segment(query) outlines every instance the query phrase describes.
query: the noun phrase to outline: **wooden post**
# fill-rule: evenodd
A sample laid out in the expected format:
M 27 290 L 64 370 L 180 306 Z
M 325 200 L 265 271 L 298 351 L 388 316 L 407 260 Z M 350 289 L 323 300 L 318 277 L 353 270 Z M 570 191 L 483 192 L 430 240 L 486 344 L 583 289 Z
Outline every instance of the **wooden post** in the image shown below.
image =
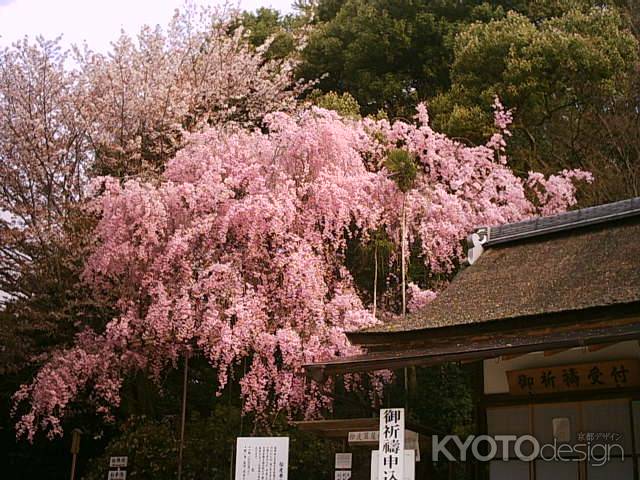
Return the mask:
M 188 351 L 185 355 L 184 367 L 183 386 L 182 408 L 181 417 L 181 422 L 180 443 L 179 447 L 178 470 L 178 480 L 181 480 L 182 476 L 183 451 L 184 445 L 185 426 L 186 414 L 187 389 L 188 371 L 188 364 L 189 354 Z
M 72 462 L 70 479 L 75 480 L 77 458 L 80 448 L 80 444 L 81 430 L 76 428 L 72 432 L 72 440 L 71 444 Z

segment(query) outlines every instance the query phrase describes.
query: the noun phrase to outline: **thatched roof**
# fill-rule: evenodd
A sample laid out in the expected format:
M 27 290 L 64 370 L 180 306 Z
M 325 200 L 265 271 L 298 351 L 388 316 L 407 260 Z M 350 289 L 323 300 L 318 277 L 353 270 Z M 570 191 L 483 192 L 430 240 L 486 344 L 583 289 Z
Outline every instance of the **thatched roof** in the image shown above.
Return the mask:
M 561 312 L 577 312 L 595 307 L 626 305 L 640 301 L 640 198 L 589 209 L 586 215 L 580 211 L 517 224 L 519 232 L 529 232 L 501 242 L 486 242 L 486 249 L 473 265 L 464 268 L 438 297 L 421 312 L 409 316 L 404 320 L 398 320 L 365 330 L 360 333 L 406 332 L 491 322 L 522 317 L 534 318 Z M 499 231 L 506 232 L 514 229 L 504 225 Z M 550 224 L 554 226 L 553 230 L 540 232 Z M 541 227 L 531 226 L 534 222 Z M 611 216 L 611 210 L 618 212 Z

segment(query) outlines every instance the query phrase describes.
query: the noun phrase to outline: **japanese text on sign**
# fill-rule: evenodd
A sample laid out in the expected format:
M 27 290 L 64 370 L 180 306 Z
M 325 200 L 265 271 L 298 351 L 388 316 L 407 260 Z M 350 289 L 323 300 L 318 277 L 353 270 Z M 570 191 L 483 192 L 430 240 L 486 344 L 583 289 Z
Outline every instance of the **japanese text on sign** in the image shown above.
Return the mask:
M 239 437 L 237 440 L 235 480 L 287 480 L 288 466 L 288 447 L 289 441 L 288 437 Z
M 128 457 L 126 456 L 112 456 L 114 457 L 110 457 L 110 461 L 109 466 L 112 468 L 126 468 L 128 463 Z
M 351 444 L 371 444 L 378 445 L 379 441 L 379 431 L 353 431 L 348 433 L 348 442 Z
M 352 469 L 352 453 L 335 453 L 335 469 Z
M 394 409 L 380 409 L 379 445 L 378 472 L 378 480 L 403 480 L 404 454 L 404 409 L 400 408 Z
M 607 388 L 632 387 L 640 385 L 640 361 L 633 359 L 605 361 L 573 365 L 555 366 L 511 371 L 507 372 L 510 393 L 519 395 L 526 394 L 540 394 L 574 390 L 587 390 Z
M 335 470 L 334 480 L 350 480 L 351 478 L 351 470 L 337 470 L 336 472 Z
M 404 450 L 404 463 L 403 480 L 415 480 L 415 450 Z M 379 456 L 377 450 L 373 450 L 371 458 L 371 480 L 378 480 Z

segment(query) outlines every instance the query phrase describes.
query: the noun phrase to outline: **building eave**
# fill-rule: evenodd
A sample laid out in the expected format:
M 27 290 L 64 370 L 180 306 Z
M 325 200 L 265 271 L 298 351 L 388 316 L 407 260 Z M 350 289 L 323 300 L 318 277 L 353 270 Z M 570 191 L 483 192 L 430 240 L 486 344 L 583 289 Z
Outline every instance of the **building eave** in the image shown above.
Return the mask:
M 308 376 L 319 382 L 333 375 L 348 373 L 400 368 L 419 365 L 424 366 L 440 364 L 446 362 L 462 362 L 475 361 L 507 355 L 524 354 L 537 351 L 562 349 L 640 339 L 640 311 L 635 316 L 627 318 L 613 325 L 608 322 L 593 322 L 586 325 L 582 322 L 555 329 L 540 327 L 526 331 L 521 330 L 505 332 L 499 336 L 490 333 L 473 338 L 465 337 L 452 337 L 440 342 L 433 341 L 430 345 L 412 349 L 400 348 L 369 353 L 361 355 L 303 365 Z

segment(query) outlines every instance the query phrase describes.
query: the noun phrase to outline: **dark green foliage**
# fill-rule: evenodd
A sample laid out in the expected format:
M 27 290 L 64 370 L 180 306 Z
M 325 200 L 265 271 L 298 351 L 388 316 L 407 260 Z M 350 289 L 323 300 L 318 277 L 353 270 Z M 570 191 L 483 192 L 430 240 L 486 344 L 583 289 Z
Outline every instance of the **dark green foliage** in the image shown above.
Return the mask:
M 291 15 L 282 15 L 276 10 L 269 8 L 260 8 L 253 12 L 244 12 L 241 16 L 238 23 L 249 31 L 249 40 L 252 45 L 256 47 L 263 45 L 266 41 L 270 40 L 271 42 L 266 54 L 267 59 L 281 59 L 290 55 L 296 49 L 296 40 L 294 34 L 295 30 L 304 23 L 304 17 L 295 17 Z
M 462 435 L 473 433 L 474 403 L 477 399 L 473 399 L 473 380 L 474 374 L 468 366 L 464 367 L 454 363 L 448 363 L 437 366 L 416 369 L 416 381 L 417 388 L 411 392 L 411 411 L 417 421 L 434 429 L 441 432 Z
M 577 125 L 589 112 L 601 109 L 612 99 L 621 94 L 637 59 L 637 43 L 631 34 L 625 33 L 621 18 L 616 14 L 599 8 L 584 12 L 573 10 L 560 17 L 554 17 L 536 23 L 526 16 L 513 13 L 502 19 L 470 26 L 456 37 L 451 75 L 452 83 L 451 89 L 435 98 L 431 106 L 436 128 L 445 129 L 453 135 L 478 143 L 486 139 L 492 128 L 491 102 L 498 95 L 505 105 L 514 109 L 514 138 L 510 143 L 511 155 L 524 169 L 584 167 L 573 158 L 578 153 L 574 147 L 581 135 Z M 568 136 L 574 136 L 571 146 Z
M 413 187 L 417 174 L 417 168 L 415 159 L 411 153 L 402 149 L 393 149 L 389 152 L 385 162 L 385 166 L 390 173 L 390 175 L 396 183 L 402 192 L 407 192 Z
M 492 18 L 501 13 L 477 1 L 461 2 L 457 1 L 375 0 L 353 0 L 341 1 L 328 0 L 319 2 L 317 12 L 320 23 L 310 36 L 308 44 L 303 53 L 304 62 L 299 73 L 303 78 L 321 78 L 319 86 L 325 91 L 350 92 L 360 104 L 365 115 L 384 110 L 394 116 L 412 116 L 412 107 L 419 100 L 446 90 L 449 84 L 449 64 L 452 59 L 449 37 L 458 29 L 459 22 L 488 16 Z
M 121 426 L 121 434 L 109 443 L 104 454 L 92 461 L 83 477 L 89 480 L 101 480 L 107 477 L 110 456 L 126 455 L 129 457 L 128 478 L 139 479 L 174 480 L 177 475 L 178 439 L 177 418 L 165 421 L 156 421 L 143 417 L 133 417 Z M 220 406 L 209 418 L 203 418 L 195 413 L 186 425 L 186 436 L 183 465 L 184 479 L 198 479 L 202 478 L 217 479 L 229 478 L 229 464 L 233 443 L 239 430 L 240 416 L 237 408 Z
M 133 417 L 122 425 L 121 433 L 110 442 L 103 455 L 94 459 L 88 467 L 83 478 L 87 480 L 103 480 L 107 476 L 109 457 L 123 455 L 129 456 L 128 478 L 147 480 L 173 480 L 177 477 L 178 441 L 177 418 L 172 417 L 159 421 L 144 417 Z M 187 480 L 207 479 L 214 480 L 230 479 L 232 470 L 235 463 L 233 459 L 236 437 L 251 435 L 251 427 L 245 418 L 243 427 L 239 408 L 217 402 L 210 415 L 205 417 L 193 412 L 186 424 L 186 433 L 183 466 L 183 478 Z M 291 478 L 303 478 L 311 480 L 328 478 L 332 472 L 334 445 L 288 426 L 281 420 L 272 428 L 271 435 L 290 436 L 289 474 Z
M 383 231 L 372 232 L 370 240 L 364 243 L 360 238 L 352 239 L 348 244 L 346 256 L 346 263 L 360 292 L 368 303 L 373 303 L 373 287 L 375 275 L 375 256 L 377 256 L 378 264 L 377 291 L 379 296 L 378 305 L 382 306 L 380 299 L 385 295 L 388 285 L 387 283 L 389 275 L 394 267 L 390 264 L 391 257 L 396 249 L 394 244 Z
M 497 94 L 506 107 L 514 109 L 513 137 L 507 146 L 513 168 L 525 175 L 528 170 L 539 170 L 548 174 L 567 168 L 580 168 L 592 171 L 597 181 L 580 193 L 581 206 L 640 195 L 640 132 L 638 92 L 638 37 L 640 33 L 640 3 L 627 0 L 565 0 L 434 1 L 422 0 L 320 0 L 316 9 L 315 28 L 304 51 L 300 75 L 306 78 L 321 78 L 318 86 L 322 91 L 349 92 L 357 100 L 364 116 L 383 110 L 392 118 L 411 118 L 416 102 L 427 101 L 435 128 L 468 144 L 481 144 L 494 132 L 491 104 Z

